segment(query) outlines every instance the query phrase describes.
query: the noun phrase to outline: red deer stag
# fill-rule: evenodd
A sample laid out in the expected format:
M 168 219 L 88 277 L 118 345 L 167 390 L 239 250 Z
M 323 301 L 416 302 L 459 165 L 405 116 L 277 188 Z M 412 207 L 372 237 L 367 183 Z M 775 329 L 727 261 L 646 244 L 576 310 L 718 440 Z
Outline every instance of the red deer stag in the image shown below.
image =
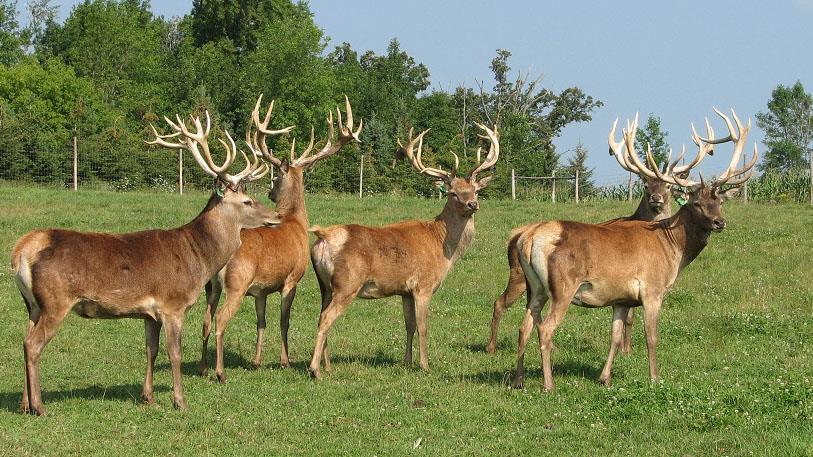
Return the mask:
M 224 334 L 229 321 L 239 309 L 243 296 L 254 296 L 257 321 L 257 334 L 254 367 L 260 366 L 266 321 L 265 316 L 267 295 L 277 292 L 281 294 L 280 327 L 281 341 L 280 362 L 283 367 L 289 366 L 288 347 L 288 331 L 291 305 L 296 293 L 297 285 L 305 273 L 308 263 L 308 220 L 304 202 L 303 172 L 319 161 L 334 154 L 351 141 L 359 141 L 363 121 L 353 132 L 353 115 L 349 100 L 345 97 L 347 119 L 344 125 L 340 109 L 336 108 L 340 135 L 334 140 L 333 114 L 328 117 L 328 137 L 322 149 L 313 155 L 309 155 L 314 146 L 312 130 L 310 144 L 298 158 L 294 158 L 294 144 L 292 144 L 290 161 L 277 159 L 265 143 L 265 136 L 282 132 L 267 129 L 273 106 L 272 102 L 262 123 L 260 119 L 261 95 L 252 114 L 256 132 L 246 140 L 257 154 L 262 154 L 279 172 L 273 180 L 269 196 L 276 204 L 276 209 L 282 220 L 281 226 L 271 229 L 263 227 L 245 230 L 241 234 L 242 245 L 226 266 L 206 285 L 207 311 L 204 317 L 202 355 L 199 367 L 202 376 L 208 371 L 207 346 L 213 317 L 215 318 L 216 360 L 215 374 L 220 383 L 225 382 L 224 365 Z M 215 314 L 221 291 L 225 288 L 226 294 L 225 305 Z
M 323 355 L 326 369 L 331 370 L 327 346 L 327 333 L 334 322 L 347 308 L 355 297 L 370 299 L 401 295 L 406 325 L 406 346 L 404 363 L 411 366 L 413 336 L 418 329 L 421 368 L 428 369 L 426 323 L 429 301 L 457 260 L 467 249 L 474 234 L 473 214 L 479 209 L 478 192 L 494 178 L 490 175 L 478 180 L 477 174 L 495 165 L 500 152 L 497 132 L 479 124 L 490 143 L 489 155 L 465 179 L 456 176 L 457 164 L 452 172 L 424 166 L 421 160 L 422 143 L 426 130 L 414 138 L 410 130 L 408 143 L 400 149 L 416 170 L 425 175 L 445 182 L 449 189 L 445 208 L 435 219 L 430 221 L 406 221 L 382 227 L 374 227 L 351 224 L 312 229 L 318 238 L 311 250 L 312 261 L 321 290 L 322 305 L 313 357 L 309 369 L 314 378 L 321 379 L 320 365 Z M 417 152 L 413 151 L 417 141 Z
M 71 310 L 86 318 L 142 318 L 145 323 L 147 366 L 142 395 L 144 402 L 153 403 L 153 370 L 158 348 L 160 328 L 164 326 L 173 379 L 173 404 L 180 409 L 186 408 L 181 382 L 181 333 L 184 316 L 198 296 L 201 288 L 228 260 L 240 246 L 240 229 L 281 223 L 275 212 L 259 204 L 243 192 L 243 183 L 261 178 L 269 168 L 255 156 L 251 160 L 240 150 L 247 163 L 245 169 L 234 175 L 226 173 L 239 151 L 227 132 L 228 142 L 219 140 L 226 149 L 226 159 L 220 167 L 214 163 L 207 142 L 210 131 L 210 120 L 207 112 L 205 130 L 199 118 L 191 119 L 197 131 L 190 131 L 179 116 L 176 124 L 165 118 L 175 133 L 160 136 L 153 127 L 155 139 L 149 143 L 189 151 L 202 169 L 216 180 L 216 189 L 201 213 L 186 225 L 170 230 L 152 230 L 122 234 L 87 233 L 58 229 L 35 230 L 23 236 L 15 245 L 12 255 L 12 267 L 29 314 L 28 330 L 24 340 L 25 378 L 21 410 L 39 415 L 45 414 L 40 391 L 39 361 L 43 348 L 55 334 L 60 324 Z
M 529 304 L 519 332 L 517 365 L 513 386 L 522 389 L 524 380 L 524 353 L 533 325 L 537 328 L 542 359 L 545 391 L 553 390 L 551 361 L 552 337 L 571 303 L 586 307 L 613 306 L 610 348 L 606 363 L 599 378 L 600 382 L 610 385 L 613 359 L 622 341 L 624 321 L 631 306 L 642 306 L 651 380 L 658 380 L 656 361 L 657 326 L 662 299 L 680 273 L 705 247 L 711 232 L 721 232 L 727 224 L 721 213 L 721 203 L 737 194 L 738 186 L 751 177 L 751 170 L 757 159 L 756 144 L 752 160 L 741 169 L 736 169 L 751 126 L 743 127 L 735 113 L 736 131 L 727 116 L 715 109 L 728 125 L 729 136 L 721 139 L 701 138 L 692 128 L 695 141 L 699 146 L 697 157 L 692 163 L 697 164 L 715 143 L 734 142 L 734 149 L 731 161 L 721 176 L 710 183 L 697 182 L 675 175 L 669 176 L 659 170 L 650 150 L 646 151 L 648 166 L 643 164 L 632 147 L 630 135 L 625 135 L 627 142 L 626 160 L 641 173 L 689 190 L 688 202 L 669 218 L 656 222 L 630 221 L 604 225 L 595 225 L 566 221 L 541 222 L 526 230 L 519 238 L 520 261 L 529 287 Z M 551 303 L 546 317 L 542 320 L 541 309 L 549 298 Z
M 609 136 L 610 154 L 614 156 L 622 168 L 639 176 L 643 185 L 643 194 L 638 206 L 632 215 L 610 220 L 602 224 L 610 224 L 623 221 L 657 221 L 670 217 L 672 213 L 670 197 L 684 194 L 677 189 L 673 189 L 670 183 L 651 178 L 635 169 L 626 160 L 622 142 L 615 142 L 616 120 Z M 490 326 L 490 336 L 486 349 L 487 353 L 495 353 L 500 320 L 505 312 L 526 290 L 525 278 L 520 265 L 517 241 L 522 233 L 536 224 L 529 224 L 513 230 L 509 238 L 507 252 L 509 271 L 508 283 L 504 291 L 494 302 L 492 320 Z M 677 165 L 683 157 L 684 150 L 676 160 L 670 163 L 672 150 L 664 166 L 662 172 L 670 176 L 675 174 L 686 175 L 691 167 L 698 164 Z M 624 338 L 622 353 L 629 353 L 631 349 L 631 336 L 634 313 L 631 307 L 629 316 L 625 319 Z M 625 139 L 628 134 L 634 140 L 638 122 L 638 114 L 625 132 Z

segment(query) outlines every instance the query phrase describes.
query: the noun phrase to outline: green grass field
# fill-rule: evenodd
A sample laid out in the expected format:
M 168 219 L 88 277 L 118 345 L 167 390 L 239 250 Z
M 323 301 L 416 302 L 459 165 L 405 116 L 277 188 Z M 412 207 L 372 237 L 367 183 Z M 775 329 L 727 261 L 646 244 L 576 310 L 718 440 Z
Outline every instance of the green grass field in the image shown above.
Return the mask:
M 198 214 L 207 196 L 136 193 L 74 192 L 0 185 L 0 251 L 5 259 L 0 274 L 0 365 L 0 453 L 8 455 L 160 454 L 475 455 L 565 454 L 678 455 L 813 455 L 813 208 L 799 205 L 728 204 L 724 209 L 730 228 L 713 236 L 707 249 L 687 268 L 665 300 L 660 327 L 659 365 L 663 381 L 650 385 L 640 316 L 634 330 L 632 355 L 617 357 L 611 389 L 596 383 L 609 345 L 610 309 L 590 310 L 572 306 L 555 337 L 554 372 L 557 391 L 544 394 L 535 335 L 528 347 L 526 391 L 508 388 L 515 362 L 516 331 L 524 309 L 524 298 L 506 313 L 496 356 L 484 353 L 493 301 L 506 282 L 505 242 L 511 228 L 533 220 L 562 218 L 596 222 L 633 212 L 633 203 L 556 204 L 483 200 L 474 243 L 433 298 L 429 323 L 430 372 L 401 366 L 405 335 L 400 298 L 356 302 L 332 329 L 330 341 L 335 370 L 321 383 L 311 382 L 304 367 L 311 356 L 319 306 L 318 288 L 312 270 L 305 277 L 293 306 L 290 331 L 292 368 L 278 368 L 277 297 L 269 298 L 269 327 L 263 369 L 249 370 L 255 335 L 253 302 L 247 300 L 230 325 L 226 342 L 227 385 L 196 376 L 203 308 L 202 297 L 186 318 L 184 344 L 184 385 L 190 410 L 182 413 L 171 407 L 171 377 L 162 339 L 155 382 L 157 408 L 138 403 L 145 364 L 143 325 L 139 320 L 84 320 L 72 314 L 45 350 L 40 367 L 47 417 L 22 416 L 18 411 L 23 379 L 22 339 L 27 317 L 8 265 L 12 244 L 24 233 L 39 226 L 117 232 L 180 225 Z M 310 223 L 322 225 L 351 222 L 381 224 L 407 218 L 431 218 L 441 209 L 441 201 L 388 197 L 308 196 Z

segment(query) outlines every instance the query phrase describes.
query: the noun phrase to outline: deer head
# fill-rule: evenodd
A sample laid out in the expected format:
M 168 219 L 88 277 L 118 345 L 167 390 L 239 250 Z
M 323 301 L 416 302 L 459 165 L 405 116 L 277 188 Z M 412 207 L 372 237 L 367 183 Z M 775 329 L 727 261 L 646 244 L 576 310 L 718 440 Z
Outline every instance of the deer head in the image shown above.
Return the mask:
M 756 142 L 752 159 L 741 168 L 737 167 L 751 127 L 750 118 L 744 127 L 732 108 L 732 114 L 737 127 L 736 132 L 730 119 L 715 107 L 715 111 L 725 122 L 729 132 L 728 136 L 715 140 L 708 119 L 706 121 L 709 134 L 707 138 L 700 137 L 692 124 L 692 139 L 698 146 L 697 156 L 691 163 L 681 168 L 679 173 L 668 174 L 660 170 L 649 147 L 647 151 L 647 165 L 643 164 L 636 154 L 627 150 L 626 158 L 634 169 L 650 178 L 688 189 L 688 201 L 685 205 L 692 221 L 703 230 L 719 232 L 727 226 L 721 212 L 721 206 L 723 202 L 737 195 L 739 187 L 753 176 L 752 169 L 758 158 L 758 152 Z M 701 161 L 705 155 L 710 153 L 714 145 L 730 142 L 735 145 L 730 163 L 721 175 L 709 183 L 704 182 L 701 174 L 699 182 L 688 178 L 689 169 Z
M 268 196 L 272 201 L 277 202 L 283 189 L 288 187 L 293 172 L 301 179 L 302 171 L 312 168 L 314 164 L 338 152 L 342 147 L 351 142 L 360 142 L 359 136 L 363 127 L 363 119 L 355 130 L 352 109 L 349 99 L 345 96 L 346 123 L 344 122 L 340 107 L 336 107 L 339 129 L 339 135 L 335 135 L 333 115 L 331 111 L 327 119 L 328 134 L 324 144 L 317 153 L 312 154 L 314 146 L 314 131 L 312 127 L 309 144 L 300 154 L 296 154 L 296 143 L 294 139 L 291 144 L 290 159 L 280 159 L 274 156 L 273 150 L 268 147 L 265 140 L 268 135 L 273 135 L 290 132 L 293 126 L 278 130 L 269 130 L 268 126 L 274 106 L 273 100 L 270 104 L 263 121 L 260 121 L 260 109 L 262 98 L 262 93 L 258 99 L 252 114 L 253 126 L 256 130 L 251 134 L 251 125 L 246 133 L 246 142 L 254 153 L 263 156 L 279 173 L 272 177 Z
M 493 130 L 482 124 L 476 123 L 478 127 L 485 132 L 479 137 L 489 140 L 490 144 L 489 151 L 484 161 L 477 166 L 466 178 L 457 177 L 457 171 L 459 164 L 459 157 L 452 151 L 455 161 L 455 165 L 452 171 L 446 171 L 436 168 L 427 167 L 423 164 L 421 159 L 423 138 L 429 129 L 420 133 L 417 137 L 413 137 L 413 129 L 410 129 L 407 144 L 403 145 L 399 138 L 398 143 L 400 147 L 398 154 L 408 157 L 413 167 L 422 174 L 443 182 L 447 185 L 447 192 L 448 202 L 452 204 L 456 212 L 465 217 L 470 217 L 479 209 L 478 192 L 489 184 L 494 177 L 493 173 L 477 180 L 477 174 L 492 167 L 497 163 L 499 155 L 499 141 L 496 125 Z M 478 149 L 478 158 L 482 149 Z M 414 150 L 417 142 L 417 152 Z
M 176 123 L 165 117 L 167 123 L 175 133 L 160 135 L 152 124 L 151 127 L 155 139 L 146 143 L 159 145 L 173 149 L 184 149 L 190 152 L 197 163 L 204 172 L 215 179 L 215 188 L 213 200 L 227 220 L 234 221 L 242 228 L 251 228 L 278 225 L 281 221 L 277 213 L 258 203 L 245 193 L 245 184 L 260 179 L 268 173 L 269 167 L 257 154 L 252 152 L 250 160 L 243 150 L 238 149 L 230 134 L 225 130 L 226 141 L 220 138 L 217 140 L 224 146 L 226 157 L 222 165 L 215 164 L 207 141 L 211 131 L 211 118 L 206 110 L 206 125 L 204 129 L 199 117 L 190 117 L 195 130 L 191 131 L 180 117 L 176 114 Z M 237 174 L 231 174 L 227 172 L 239 152 L 246 162 L 245 168 Z
M 615 120 L 608 138 L 610 156 L 614 156 L 622 168 L 639 176 L 643 184 L 644 194 L 649 210 L 654 214 L 660 214 L 670 197 L 687 199 L 686 194 L 672 184 L 640 172 L 637 168 L 633 166 L 627 158 L 628 154 L 635 154 L 635 139 L 638 126 L 638 112 L 635 117 L 631 123 L 628 119 L 626 128 L 622 130 L 622 141 L 616 143 L 615 136 L 618 120 Z M 697 166 L 707 154 L 712 156 L 713 152 L 711 147 L 704 149 L 703 154 L 699 154 L 694 161 L 685 165 L 677 165 L 685 156 L 685 146 L 683 146 L 680 155 L 672 162 L 672 149 L 669 147 L 667 161 L 661 166 L 661 174 L 686 178 L 693 167 Z M 707 120 L 708 136 L 713 139 L 714 132 Z M 697 136 L 692 136 L 696 144 L 700 147 L 696 140 Z M 647 143 L 647 150 L 651 150 L 651 146 Z

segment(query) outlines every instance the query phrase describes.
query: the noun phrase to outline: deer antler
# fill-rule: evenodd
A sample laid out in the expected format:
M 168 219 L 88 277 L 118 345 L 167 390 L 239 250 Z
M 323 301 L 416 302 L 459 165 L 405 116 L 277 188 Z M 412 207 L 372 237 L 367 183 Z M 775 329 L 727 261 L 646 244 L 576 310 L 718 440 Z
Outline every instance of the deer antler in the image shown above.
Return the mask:
M 490 140 L 489 151 L 484 161 L 477 166 L 470 174 L 468 179 L 470 182 L 474 182 L 478 173 L 488 169 L 495 165 L 499 156 L 499 137 L 496 124 L 494 126 L 493 130 L 482 124 L 475 122 L 475 125 L 484 131 L 486 135 L 477 135 L 481 138 Z M 478 147 L 478 158 L 480 150 Z
M 345 145 L 353 141 L 361 143 L 359 137 L 363 127 L 363 119 L 359 121 L 358 128 L 354 131 L 354 125 L 352 109 L 349 99 L 345 96 L 346 124 L 343 120 L 341 111 L 337 105 L 336 109 L 339 127 L 339 133 L 334 144 L 334 125 L 332 111 L 329 115 L 327 120 L 328 126 L 328 135 L 325 143 L 321 150 L 312 156 L 309 156 L 314 143 L 313 128 L 311 131 L 311 137 L 309 147 L 294 161 L 293 154 L 294 149 L 292 144 L 292 163 L 299 167 L 307 167 L 311 166 L 316 162 L 332 155 L 339 151 Z
M 631 124 L 628 119 L 626 129 L 622 129 L 622 142 L 615 142 L 615 134 L 618 121 L 618 117 L 615 120 L 608 138 L 609 150 L 610 154 L 614 156 L 622 168 L 633 173 L 640 174 L 640 172 L 630 165 L 626 158 L 627 153 L 621 149 L 627 145 L 633 145 L 634 143 L 638 122 L 638 113 L 636 113 L 635 117 Z
M 256 129 L 252 136 L 251 131 L 251 123 L 246 132 L 246 143 L 251 150 L 256 154 L 261 153 L 264 159 L 279 168 L 282 164 L 281 160 L 274 156 L 272 150 L 266 145 L 266 137 L 270 135 L 275 136 L 290 132 L 295 126 L 291 126 L 276 130 L 268 129 L 268 127 L 274 106 L 274 101 L 272 100 L 262 121 L 260 119 L 260 108 L 263 95 L 260 94 L 251 115 L 253 125 Z
M 746 182 L 752 175 L 751 170 L 756 162 L 758 156 L 757 145 L 754 146 L 754 154 L 750 162 L 740 169 L 736 168 L 747 138 L 751 127 L 750 118 L 747 127 L 743 126 L 733 109 L 732 111 L 737 127 L 736 133 L 730 119 L 714 107 L 715 112 L 723 118 L 729 130 L 729 136 L 715 140 L 713 130 L 708 120 L 706 122 L 708 134 L 707 138 L 700 137 L 692 124 L 692 139 L 698 147 L 698 153 L 694 160 L 685 166 L 676 166 L 680 158 L 666 167 L 666 172 L 661 172 L 652 154 L 651 147 L 647 144 L 647 165 L 642 164 L 636 153 L 630 153 L 631 146 L 628 142 L 627 158 L 636 170 L 640 171 L 643 175 L 669 183 L 688 188 L 695 188 L 706 185 L 701 177 L 699 182 L 681 176 L 688 176 L 689 171 L 700 163 L 706 155 L 710 155 L 713 150 L 713 145 L 729 142 L 733 142 L 735 146 L 731 161 L 722 175 L 711 183 L 708 187 L 719 187 L 725 184 L 736 186 Z
M 454 177 L 454 171 L 451 173 L 440 169 L 427 167 L 423 164 L 421 159 L 423 138 L 425 134 L 431 130 L 427 129 L 420 133 L 417 137 L 413 137 L 414 129 L 410 127 L 408 140 L 406 146 L 401 143 L 400 139 L 396 140 L 404 155 L 409 158 L 411 163 L 416 170 L 425 175 L 451 183 Z M 417 153 L 414 152 L 415 142 L 418 143 Z
M 145 143 L 155 144 L 174 149 L 187 149 L 204 172 L 234 189 L 238 188 L 242 183 L 260 179 L 268 172 L 268 166 L 260 160 L 256 153 L 252 153 L 253 161 L 249 159 L 243 151 L 239 150 L 248 165 L 240 172 L 233 175 L 225 172 L 233 163 L 237 155 L 238 150 L 234 141 L 228 131 L 224 131 L 228 143 L 222 139 L 218 139 L 225 149 L 226 157 L 222 165 L 215 165 L 208 144 L 208 138 L 211 131 L 211 119 L 208 111 L 206 111 L 206 127 L 204 128 L 199 117 L 190 117 L 196 131 L 191 131 L 177 114 L 175 123 L 165 116 L 164 118 L 175 133 L 160 135 L 152 124 L 150 126 L 156 139 Z
M 719 187 L 725 184 L 733 184 L 738 185 L 750 179 L 752 173 L 744 174 L 751 170 L 757 160 L 758 152 L 756 142 L 754 145 L 754 153 L 751 161 L 741 169 L 736 168 L 745 145 L 749 133 L 751 128 L 751 122 L 750 117 L 745 128 L 732 108 L 732 112 L 737 128 L 736 133 L 729 118 L 715 107 L 713 109 L 725 122 L 729 131 L 729 136 L 717 140 L 711 139 L 699 139 L 707 144 L 718 144 L 728 142 L 734 142 L 734 149 L 730 163 L 723 173 L 711 183 L 711 187 Z M 732 181 L 731 178 L 738 175 L 745 175 Z

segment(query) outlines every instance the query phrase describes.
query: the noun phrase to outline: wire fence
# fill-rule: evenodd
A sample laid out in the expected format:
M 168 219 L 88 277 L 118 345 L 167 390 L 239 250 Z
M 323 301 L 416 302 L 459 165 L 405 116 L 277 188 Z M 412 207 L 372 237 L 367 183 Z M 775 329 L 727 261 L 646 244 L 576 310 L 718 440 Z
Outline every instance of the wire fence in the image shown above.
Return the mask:
M 83 153 L 81 144 L 74 141 L 72 150 L 51 161 L 52 165 L 26 168 L 27 164 L 21 159 L 10 160 L 5 151 L 0 151 L 0 182 L 25 182 L 37 185 L 76 190 L 97 190 L 121 192 L 140 191 L 179 193 L 210 190 L 213 182 L 197 165 L 188 152 L 168 152 L 146 151 L 125 157 L 100 153 Z M 350 151 L 329 158 L 305 174 L 306 188 L 309 193 L 334 193 L 353 194 L 363 198 L 383 194 L 421 195 L 427 197 L 442 195 L 442 189 L 413 171 L 408 164 L 377 160 L 371 150 L 364 153 L 357 147 Z M 630 200 L 641 198 L 643 186 L 638 178 L 620 170 L 616 173 L 590 176 L 588 180 L 577 172 L 556 171 L 546 176 L 520 176 L 512 169 L 498 169 L 496 181 L 487 189 L 487 197 L 574 203 L 599 200 Z M 811 197 L 810 171 L 805 168 L 781 172 L 766 172 L 750 180 L 741 193 L 743 199 L 764 202 L 808 202 Z M 267 188 L 268 179 L 249 185 L 250 192 L 261 193 Z

